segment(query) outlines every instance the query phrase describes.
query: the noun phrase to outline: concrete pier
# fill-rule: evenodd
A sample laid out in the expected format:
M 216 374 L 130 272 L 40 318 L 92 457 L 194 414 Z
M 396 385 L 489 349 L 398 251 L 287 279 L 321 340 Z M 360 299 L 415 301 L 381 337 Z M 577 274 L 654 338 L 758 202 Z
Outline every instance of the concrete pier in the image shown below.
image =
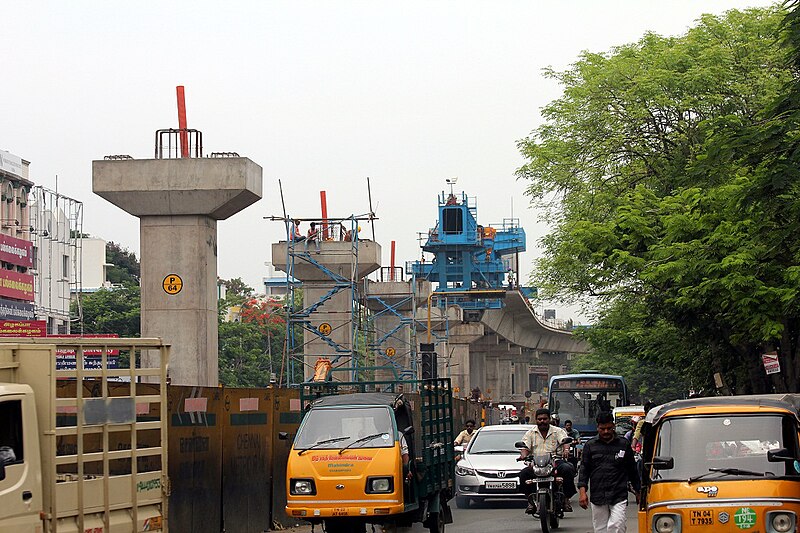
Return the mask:
M 357 288 L 362 279 L 380 267 L 381 246 L 372 240 L 361 239 L 356 243 L 341 241 L 324 241 L 320 243 L 320 253 L 316 253 L 316 247 L 312 244 L 306 249 L 304 242 L 294 244 L 283 241 L 272 244 L 272 264 L 278 269 L 303 282 L 304 310 L 314 308 L 307 317 L 308 328 L 313 329 L 316 333 L 307 330 L 303 339 L 304 378 L 311 378 L 317 358 L 324 357 L 334 361 L 334 368 L 352 367 L 351 355 L 353 348 L 352 328 L 353 298 L 353 287 Z M 338 380 L 350 380 L 348 373 L 334 372 L 334 378 Z
M 140 219 L 141 291 L 141 335 L 147 337 L 159 337 L 172 346 L 169 374 L 172 383 L 182 385 L 218 386 L 217 251 L 217 220 L 226 219 L 260 199 L 262 195 L 262 168 L 247 158 L 236 157 L 135 160 L 109 160 L 93 161 L 93 192 Z

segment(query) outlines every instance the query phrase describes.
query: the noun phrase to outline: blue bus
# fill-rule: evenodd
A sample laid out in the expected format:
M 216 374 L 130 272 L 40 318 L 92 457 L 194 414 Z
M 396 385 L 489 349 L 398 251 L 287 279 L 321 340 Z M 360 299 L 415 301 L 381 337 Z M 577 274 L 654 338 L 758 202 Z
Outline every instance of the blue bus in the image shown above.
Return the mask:
M 595 419 L 598 413 L 602 411 L 610 412 L 616 407 L 629 405 L 628 391 L 623 376 L 603 374 L 591 370 L 575 374 L 555 375 L 550 378 L 548 392 L 548 407 L 551 411 L 551 415 L 559 418 L 559 424 L 563 426 L 564 422 L 571 420 L 575 429 L 579 430 L 582 436 L 592 436 L 596 434 L 596 424 Z

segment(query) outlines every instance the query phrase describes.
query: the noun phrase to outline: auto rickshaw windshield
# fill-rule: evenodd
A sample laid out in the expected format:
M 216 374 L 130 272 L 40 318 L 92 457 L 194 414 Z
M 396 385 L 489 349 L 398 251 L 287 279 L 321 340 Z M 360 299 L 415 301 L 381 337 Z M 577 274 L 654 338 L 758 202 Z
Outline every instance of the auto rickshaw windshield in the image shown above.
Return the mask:
M 671 480 L 684 480 L 708 473 L 703 479 L 730 478 L 732 474 L 719 472 L 709 473 L 711 469 L 735 469 L 762 474 L 767 477 L 798 476 L 797 461 L 786 461 L 770 462 L 767 458 L 767 451 L 786 447 L 789 457 L 798 458 L 798 447 L 795 421 L 792 417 L 779 415 L 758 415 L 740 416 L 721 415 L 715 416 L 669 418 L 662 421 L 658 431 L 654 456 L 659 457 L 673 457 L 675 466 L 670 469 L 651 469 L 652 481 Z M 735 474 L 738 479 L 761 477 L 756 474 Z
M 364 447 L 391 447 L 395 444 L 393 419 L 389 407 L 349 407 L 345 408 L 327 408 L 313 409 L 307 413 L 299 430 L 294 443 L 294 448 L 299 450 L 314 447 L 314 449 L 340 449 L 352 444 L 355 448 Z M 373 435 L 373 438 L 356 443 L 356 441 Z

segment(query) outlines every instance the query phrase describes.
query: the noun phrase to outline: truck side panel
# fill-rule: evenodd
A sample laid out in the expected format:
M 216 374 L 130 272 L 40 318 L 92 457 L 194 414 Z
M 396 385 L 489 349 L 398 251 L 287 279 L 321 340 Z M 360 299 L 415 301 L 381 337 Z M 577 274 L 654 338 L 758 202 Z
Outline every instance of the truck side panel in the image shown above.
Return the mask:
M 27 439 L 40 443 L 42 495 L 40 508 L 44 521 L 39 521 L 39 532 L 102 530 L 108 533 L 137 530 L 166 531 L 167 502 L 166 409 L 166 373 L 169 348 L 158 339 L 89 339 L 9 338 L 0 343 L 0 361 L 11 360 L 17 365 L 11 370 L 0 368 L 0 380 L 29 385 L 35 400 L 37 430 L 29 432 Z M 129 369 L 109 369 L 108 361 L 111 353 L 125 354 L 132 363 Z M 74 354 L 74 368 L 56 369 L 56 354 Z M 87 354 L 96 355 L 100 363 L 91 366 L 84 361 Z M 0 507 L 0 525 L 8 515 L 5 507 Z M 20 488 L 16 488 L 17 496 L 26 496 Z M 118 383 L 119 378 L 127 379 L 128 383 Z

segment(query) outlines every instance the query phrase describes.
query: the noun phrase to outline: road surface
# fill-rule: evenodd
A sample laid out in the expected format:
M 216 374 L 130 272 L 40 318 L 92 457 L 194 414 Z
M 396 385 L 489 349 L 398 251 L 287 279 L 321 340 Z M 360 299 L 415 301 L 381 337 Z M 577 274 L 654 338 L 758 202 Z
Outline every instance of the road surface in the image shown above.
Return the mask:
M 522 501 L 504 500 L 477 505 L 473 504 L 469 509 L 459 509 L 455 507 L 455 502 L 451 501 L 454 523 L 446 526 L 446 533 L 537 533 L 542 531 L 539 522 L 529 515 L 524 514 L 525 506 Z M 570 513 L 562 520 L 556 533 L 592 533 L 592 528 L 590 511 L 581 509 L 577 504 L 577 495 L 573 500 L 574 513 Z M 627 510 L 627 533 L 637 533 L 636 504 L 631 500 Z M 404 528 L 397 531 L 405 533 L 426 533 L 427 529 L 417 523 L 414 527 L 408 529 Z M 312 529 L 308 526 L 292 529 L 297 533 L 309 533 Z M 322 529 L 319 525 L 315 530 L 316 533 L 322 533 Z M 380 533 L 381 529 L 376 526 L 375 532 Z M 367 532 L 371 533 L 371 528 L 367 527 Z

